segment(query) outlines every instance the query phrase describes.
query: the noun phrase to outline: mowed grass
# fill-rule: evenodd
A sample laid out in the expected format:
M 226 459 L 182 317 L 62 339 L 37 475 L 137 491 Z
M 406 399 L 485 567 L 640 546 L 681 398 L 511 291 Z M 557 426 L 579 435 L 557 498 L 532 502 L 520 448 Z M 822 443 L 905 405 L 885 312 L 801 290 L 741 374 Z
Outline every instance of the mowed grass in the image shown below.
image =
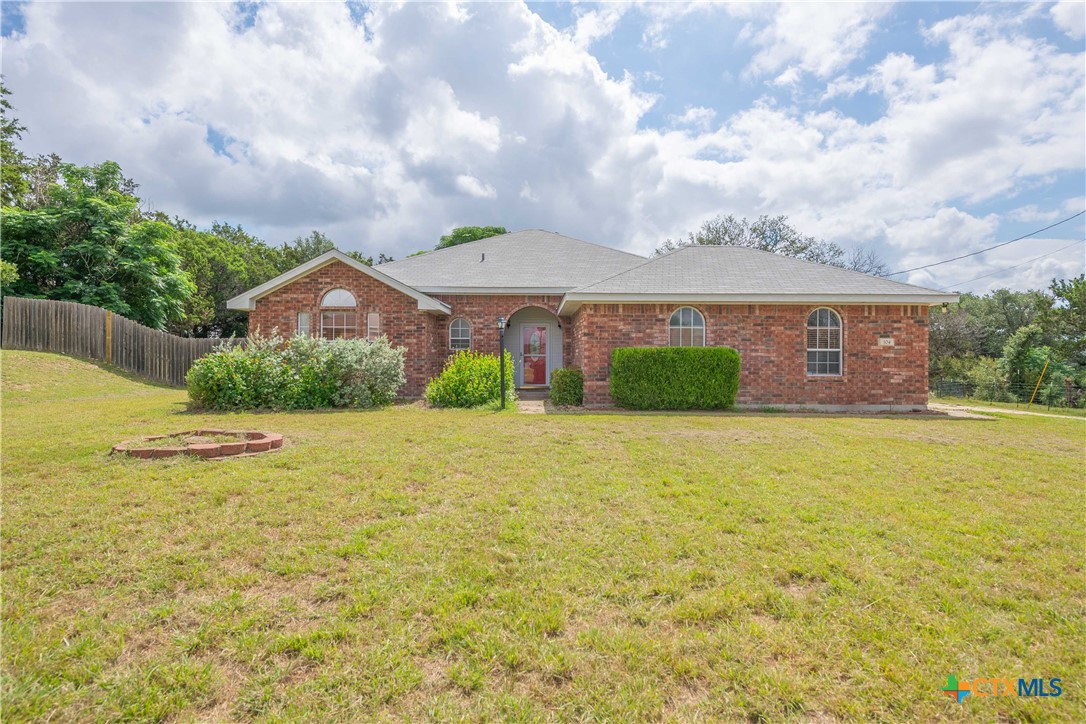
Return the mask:
M 1006 415 L 991 421 L 928 417 L 536 415 L 397 407 L 373 412 L 187 415 L 184 392 L 141 384 L 83 362 L 44 354 L 4 352 L 3 362 L 3 720 L 224 719 L 794 720 L 1084 720 L 1084 701 L 1084 422 Z M 201 427 L 270 429 L 288 436 L 288 446 L 279 453 L 225 462 L 114 459 L 106 454 L 116 441 Z M 1061 677 L 1060 698 L 968 698 L 960 706 L 938 692 L 948 677 Z

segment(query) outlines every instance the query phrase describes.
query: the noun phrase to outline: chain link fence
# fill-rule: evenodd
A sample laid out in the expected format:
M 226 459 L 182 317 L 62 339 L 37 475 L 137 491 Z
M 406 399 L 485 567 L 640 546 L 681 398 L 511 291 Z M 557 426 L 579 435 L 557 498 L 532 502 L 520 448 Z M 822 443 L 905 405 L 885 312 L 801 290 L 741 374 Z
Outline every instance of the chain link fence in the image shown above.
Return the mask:
M 1036 383 L 1025 383 L 1013 384 L 1000 381 L 981 383 L 966 380 L 934 378 L 929 383 L 930 396 L 937 398 L 955 398 L 988 402 L 1010 403 L 1025 407 L 1034 394 Z M 1071 380 L 1067 380 L 1047 380 L 1038 387 L 1032 405 L 1053 408 L 1086 408 L 1086 392 Z

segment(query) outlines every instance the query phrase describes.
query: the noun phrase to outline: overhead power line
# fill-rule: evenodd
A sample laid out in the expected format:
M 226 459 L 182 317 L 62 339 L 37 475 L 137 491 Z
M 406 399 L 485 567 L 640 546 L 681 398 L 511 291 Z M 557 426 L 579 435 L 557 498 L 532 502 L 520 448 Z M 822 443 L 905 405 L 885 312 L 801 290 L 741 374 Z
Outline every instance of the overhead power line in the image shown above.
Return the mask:
M 1052 256 L 1086 241 L 1086 239 L 1079 239 L 1064 247 L 1023 262 L 1001 269 L 961 282 L 959 282 L 939 288 L 942 291 L 947 291 L 954 287 L 959 287 L 972 282 L 982 279 L 1000 274 L 1006 271 L 1026 265 L 1047 257 Z
M 1074 215 L 1057 222 L 1014 239 L 983 249 L 949 259 L 900 271 L 892 272 L 886 276 L 892 276 L 925 269 L 981 254 L 1025 239 L 1047 230 L 1065 223 L 1085 214 L 1086 214 L 1086 209 Z

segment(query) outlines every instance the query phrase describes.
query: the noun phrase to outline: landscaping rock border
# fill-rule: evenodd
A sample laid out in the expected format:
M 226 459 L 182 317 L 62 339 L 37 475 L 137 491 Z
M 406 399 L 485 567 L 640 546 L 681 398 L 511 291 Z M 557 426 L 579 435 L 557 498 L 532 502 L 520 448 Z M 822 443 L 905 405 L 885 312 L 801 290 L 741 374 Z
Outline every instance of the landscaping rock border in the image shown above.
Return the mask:
M 277 450 L 281 448 L 284 440 L 283 436 L 275 433 L 248 430 L 242 431 L 215 429 L 197 429 L 165 435 L 154 435 L 123 442 L 113 446 L 111 454 L 122 454 L 141 459 L 159 459 L 185 454 L 211 460 L 220 460 L 229 457 L 244 456 Z M 171 438 L 183 438 L 191 436 L 214 436 L 216 435 L 228 435 L 244 438 L 234 442 L 185 444 L 172 447 L 155 447 L 139 446 L 143 442 L 155 441 Z

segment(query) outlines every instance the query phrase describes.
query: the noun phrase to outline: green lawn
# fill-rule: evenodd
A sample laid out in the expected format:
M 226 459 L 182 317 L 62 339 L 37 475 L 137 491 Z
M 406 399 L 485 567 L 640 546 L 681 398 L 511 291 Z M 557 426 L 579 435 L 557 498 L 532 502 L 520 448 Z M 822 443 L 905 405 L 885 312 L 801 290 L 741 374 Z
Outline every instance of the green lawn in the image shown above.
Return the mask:
M 348 719 L 799 720 L 870 719 L 1085 720 L 1086 631 L 1084 421 L 1002 415 L 990 421 L 931 417 L 534 415 L 398 407 L 381 411 L 250 415 L 186 414 L 184 393 L 134 382 L 84 362 L 43 354 L 4 352 L 3 365 L 2 719 Z M 141 435 L 200 427 L 269 429 L 289 438 L 281 453 L 228 461 L 110 459 L 111 444 Z M 960 706 L 938 692 L 948 677 L 1061 677 L 1061 698 L 967 698 Z

